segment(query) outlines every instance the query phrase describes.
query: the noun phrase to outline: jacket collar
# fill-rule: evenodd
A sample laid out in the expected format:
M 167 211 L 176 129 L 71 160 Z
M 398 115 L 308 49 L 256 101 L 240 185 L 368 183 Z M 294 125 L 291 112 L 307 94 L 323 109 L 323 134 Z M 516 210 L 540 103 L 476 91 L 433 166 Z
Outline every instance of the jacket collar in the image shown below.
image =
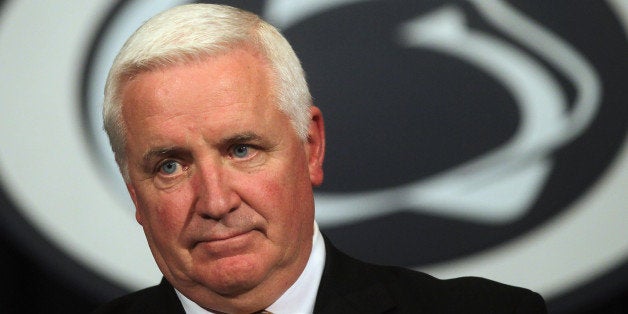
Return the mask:
M 319 287 L 314 312 L 317 313 L 381 313 L 389 311 L 396 307 L 396 303 L 386 287 L 374 278 L 367 275 L 372 272 L 368 270 L 373 266 L 352 258 L 336 249 L 325 236 L 326 256 L 325 266 Z

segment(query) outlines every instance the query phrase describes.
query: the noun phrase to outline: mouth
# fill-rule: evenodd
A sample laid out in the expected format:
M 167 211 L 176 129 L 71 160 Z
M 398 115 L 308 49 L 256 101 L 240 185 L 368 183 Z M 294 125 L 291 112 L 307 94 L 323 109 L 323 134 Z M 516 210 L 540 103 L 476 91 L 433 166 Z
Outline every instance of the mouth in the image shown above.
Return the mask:
M 220 255 L 240 252 L 249 248 L 254 247 L 253 243 L 255 235 L 255 230 L 248 230 L 250 231 L 237 232 L 221 234 L 199 239 L 193 243 L 193 249 L 199 249 L 213 255 Z
M 205 239 L 202 239 L 198 242 L 213 242 L 226 241 L 228 240 L 237 238 L 247 234 L 247 233 L 252 231 L 243 231 L 241 232 L 235 232 L 220 234 L 214 235 L 209 237 Z

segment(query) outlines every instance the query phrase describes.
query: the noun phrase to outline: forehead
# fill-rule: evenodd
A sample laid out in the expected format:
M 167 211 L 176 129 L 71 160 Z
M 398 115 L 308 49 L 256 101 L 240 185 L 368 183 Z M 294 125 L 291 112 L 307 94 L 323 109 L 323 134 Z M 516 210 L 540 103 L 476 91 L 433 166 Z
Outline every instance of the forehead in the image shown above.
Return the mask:
M 126 84 L 122 92 L 122 117 L 125 125 L 126 141 L 125 148 L 129 159 L 139 158 L 148 151 L 160 147 L 179 147 L 187 149 L 199 148 L 208 144 L 217 145 L 239 134 L 255 134 L 267 141 L 271 141 L 296 134 L 287 115 L 279 109 L 272 94 L 272 85 L 267 65 L 258 55 L 245 50 L 236 50 L 228 54 L 208 58 L 195 63 L 176 65 L 157 70 L 140 73 Z
M 260 98 L 268 102 L 275 103 L 271 100 L 272 94 L 271 73 L 267 60 L 253 50 L 244 48 L 236 48 L 226 53 L 207 57 L 200 60 L 166 66 L 152 70 L 137 73 L 121 87 L 122 105 L 122 113 L 125 118 L 131 115 L 135 116 L 148 117 L 152 115 L 183 114 L 186 110 L 191 111 L 244 103 L 260 105 Z

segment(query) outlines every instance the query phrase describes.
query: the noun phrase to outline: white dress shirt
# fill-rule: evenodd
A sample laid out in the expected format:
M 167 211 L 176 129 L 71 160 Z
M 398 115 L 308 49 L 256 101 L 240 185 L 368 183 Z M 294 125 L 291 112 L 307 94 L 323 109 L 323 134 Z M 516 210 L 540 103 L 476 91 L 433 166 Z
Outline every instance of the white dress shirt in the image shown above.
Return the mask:
M 318 227 L 315 221 L 314 228 L 312 250 L 305 268 L 293 285 L 278 299 L 266 309 L 274 314 L 307 314 L 313 312 L 319 284 L 321 279 L 324 267 L 326 254 L 324 241 Z M 182 304 L 186 314 L 214 314 L 195 303 L 175 289 L 177 295 Z

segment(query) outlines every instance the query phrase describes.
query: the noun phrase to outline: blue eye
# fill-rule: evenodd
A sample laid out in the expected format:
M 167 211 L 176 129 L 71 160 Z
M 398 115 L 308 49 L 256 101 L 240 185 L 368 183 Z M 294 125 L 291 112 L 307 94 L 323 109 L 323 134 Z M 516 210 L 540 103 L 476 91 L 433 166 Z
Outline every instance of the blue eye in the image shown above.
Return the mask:
M 171 160 L 169 161 L 167 161 L 160 166 L 160 170 L 161 172 L 169 175 L 173 174 L 179 169 L 180 165 L 177 161 Z
M 249 153 L 249 147 L 245 145 L 238 145 L 233 148 L 233 155 L 238 158 L 242 158 L 247 157 L 247 156 Z

